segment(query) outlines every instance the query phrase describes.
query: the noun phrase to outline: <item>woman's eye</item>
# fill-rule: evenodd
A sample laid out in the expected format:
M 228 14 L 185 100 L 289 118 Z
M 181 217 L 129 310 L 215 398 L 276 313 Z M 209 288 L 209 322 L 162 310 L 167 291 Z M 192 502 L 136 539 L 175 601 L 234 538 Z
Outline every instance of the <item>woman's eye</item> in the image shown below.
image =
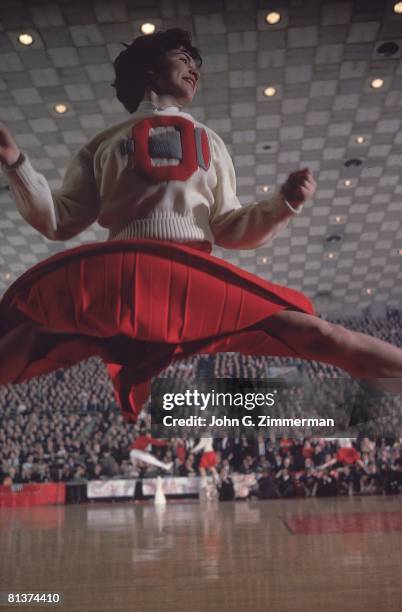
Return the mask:
M 187 64 L 189 63 L 188 59 L 185 57 L 180 58 Z

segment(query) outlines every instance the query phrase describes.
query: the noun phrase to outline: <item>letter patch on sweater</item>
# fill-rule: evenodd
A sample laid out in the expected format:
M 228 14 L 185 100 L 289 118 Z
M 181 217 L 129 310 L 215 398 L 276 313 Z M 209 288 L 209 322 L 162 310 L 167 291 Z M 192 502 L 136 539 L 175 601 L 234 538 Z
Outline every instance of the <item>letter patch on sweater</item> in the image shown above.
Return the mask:
M 132 138 L 122 144 L 122 152 L 131 155 L 133 166 L 153 182 L 157 182 L 176 180 L 185 181 L 200 167 L 206 171 L 209 166 L 211 157 L 207 134 L 204 128 L 197 127 L 189 120 L 182 117 L 172 116 L 156 116 L 143 119 L 132 128 Z

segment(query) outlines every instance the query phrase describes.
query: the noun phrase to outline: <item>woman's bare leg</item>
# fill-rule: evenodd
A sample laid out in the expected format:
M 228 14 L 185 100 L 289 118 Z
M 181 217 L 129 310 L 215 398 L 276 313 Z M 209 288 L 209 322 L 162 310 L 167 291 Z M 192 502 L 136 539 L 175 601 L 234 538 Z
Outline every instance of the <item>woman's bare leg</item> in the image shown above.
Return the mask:
M 341 368 L 355 378 L 366 379 L 375 386 L 393 393 L 402 393 L 402 350 L 380 339 L 358 332 L 346 329 L 342 326 L 325 321 L 315 316 L 295 311 L 286 310 L 273 315 L 255 327 L 263 330 L 286 344 L 299 355 L 302 359 L 320 361 Z
M 331 466 L 336 464 L 338 460 L 335 458 L 334 458 L 319 466 L 317 466 L 317 470 L 324 470 Z

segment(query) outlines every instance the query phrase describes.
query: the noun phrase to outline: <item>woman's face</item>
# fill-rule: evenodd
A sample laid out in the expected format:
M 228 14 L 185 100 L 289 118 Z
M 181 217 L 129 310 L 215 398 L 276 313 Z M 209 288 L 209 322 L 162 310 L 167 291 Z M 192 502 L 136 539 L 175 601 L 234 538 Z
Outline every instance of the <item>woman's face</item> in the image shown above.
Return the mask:
M 199 77 L 199 71 L 194 60 L 186 50 L 182 49 L 174 49 L 167 52 L 162 59 L 158 70 L 153 76 L 151 83 L 151 88 L 159 95 L 168 95 L 175 99 L 180 106 L 185 106 L 191 102 L 195 94 Z

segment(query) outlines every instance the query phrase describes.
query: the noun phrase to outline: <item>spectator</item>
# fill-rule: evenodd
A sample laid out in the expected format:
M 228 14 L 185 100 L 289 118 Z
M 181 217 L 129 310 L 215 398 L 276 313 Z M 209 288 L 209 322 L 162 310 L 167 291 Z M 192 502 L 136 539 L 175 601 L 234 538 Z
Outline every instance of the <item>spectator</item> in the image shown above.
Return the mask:
M 235 496 L 234 484 L 232 479 L 229 474 L 225 468 L 223 468 L 220 473 L 219 478 L 217 485 L 218 493 L 219 497 L 219 501 L 232 501 Z
M 261 499 L 273 499 L 278 497 L 278 491 L 276 485 L 275 480 L 270 470 L 265 469 L 262 473 L 258 480 L 258 489 L 257 496 Z

